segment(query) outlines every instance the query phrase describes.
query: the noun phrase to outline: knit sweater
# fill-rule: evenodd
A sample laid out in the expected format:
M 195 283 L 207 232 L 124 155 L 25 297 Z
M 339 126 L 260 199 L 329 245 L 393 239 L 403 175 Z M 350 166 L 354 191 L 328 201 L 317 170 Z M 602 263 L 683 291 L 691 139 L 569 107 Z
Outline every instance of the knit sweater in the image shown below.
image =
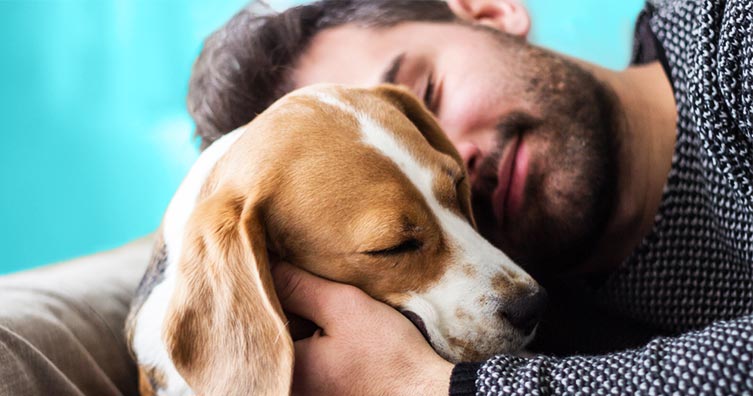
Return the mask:
M 543 355 L 530 358 L 501 355 L 481 363 L 465 363 L 455 366 L 451 380 L 450 394 L 592 395 L 649 394 L 716 395 L 753 395 L 753 4 L 748 0 L 656 0 L 646 5 L 637 25 L 634 63 L 660 59 L 672 84 L 678 112 L 677 137 L 672 165 L 653 228 L 627 260 L 601 284 L 596 293 L 600 301 L 615 312 L 658 330 L 662 336 L 630 349 L 598 355 L 556 357 Z

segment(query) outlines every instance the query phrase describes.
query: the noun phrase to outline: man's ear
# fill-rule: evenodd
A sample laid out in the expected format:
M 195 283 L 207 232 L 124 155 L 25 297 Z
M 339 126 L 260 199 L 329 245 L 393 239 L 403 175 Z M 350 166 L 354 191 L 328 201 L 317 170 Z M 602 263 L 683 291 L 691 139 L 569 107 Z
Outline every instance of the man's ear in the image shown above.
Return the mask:
M 178 261 L 176 287 L 171 300 L 163 329 L 163 339 L 176 368 L 197 395 L 287 395 L 290 391 L 293 368 L 293 344 L 286 329 L 283 312 L 276 295 L 269 266 L 265 230 L 261 217 L 261 201 L 256 194 L 240 194 L 229 188 L 221 188 L 198 204 L 188 222 Z
M 462 19 L 473 22 L 489 26 L 496 29 L 522 38 L 526 37 L 530 29 L 531 23 L 530 17 L 525 7 L 520 0 L 446 0 L 448 5 L 455 14 Z

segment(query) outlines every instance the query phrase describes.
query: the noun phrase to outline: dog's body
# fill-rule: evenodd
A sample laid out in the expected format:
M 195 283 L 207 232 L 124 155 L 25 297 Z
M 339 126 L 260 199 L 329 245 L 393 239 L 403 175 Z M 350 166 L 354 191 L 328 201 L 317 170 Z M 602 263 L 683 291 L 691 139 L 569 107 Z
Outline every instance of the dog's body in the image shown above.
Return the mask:
M 165 214 L 153 260 L 141 284 L 127 327 L 130 345 L 138 361 L 142 394 L 177 395 L 288 394 L 293 369 L 293 344 L 270 278 L 268 251 L 324 278 L 355 285 L 374 297 L 401 310 L 416 323 L 435 349 L 449 361 L 478 360 L 499 353 L 519 350 L 533 335 L 526 306 L 540 290 L 534 280 L 474 231 L 467 180 L 460 157 L 421 104 L 401 88 L 384 86 L 369 90 L 318 85 L 288 94 L 249 124 L 221 138 L 203 152 L 176 193 Z

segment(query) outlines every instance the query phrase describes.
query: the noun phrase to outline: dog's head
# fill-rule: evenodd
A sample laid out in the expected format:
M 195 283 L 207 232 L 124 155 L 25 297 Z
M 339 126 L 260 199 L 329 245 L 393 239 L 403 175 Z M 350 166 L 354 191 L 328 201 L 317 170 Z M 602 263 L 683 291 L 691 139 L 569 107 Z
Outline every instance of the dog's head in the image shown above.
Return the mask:
M 435 349 L 452 362 L 478 360 L 498 353 L 519 351 L 530 339 L 542 308 L 543 292 L 533 279 L 476 232 L 470 206 L 469 185 L 460 156 L 421 103 L 403 89 L 388 85 L 365 90 L 320 84 L 288 94 L 249 124 L 236 139 L 220 156 L 209 148 L 203 156 L 218 156 L 202 183 L 179 244 L 170 242 L 170 209 L 164 226 L 169 254 L 177 257 L 178 277 L 164 328 L 164 338 L 173 362 L 194 390 L 212 394 L 227 393 L 227 382 L 240 389 L 237 376 L 246 373 L 248 389 L 286 389 L 290 378 L 279 379 L 281 372 L 292 370 L 292 344 L 284 329 L 284 317 L 271 282 L 268 258 L 270 252 L 319 276 L 354 285 L 405 313 L 418 326 Z

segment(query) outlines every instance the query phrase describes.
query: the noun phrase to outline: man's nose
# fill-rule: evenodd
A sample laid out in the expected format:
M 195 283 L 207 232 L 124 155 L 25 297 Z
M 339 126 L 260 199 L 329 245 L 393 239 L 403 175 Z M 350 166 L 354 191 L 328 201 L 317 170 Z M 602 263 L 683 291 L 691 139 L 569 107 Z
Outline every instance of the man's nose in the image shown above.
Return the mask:
M 467 170 L 469 175 L 474 176 L 479 165 L 480 160 L 481 156 L 481 152 L 479 148 L 475 144 L 468 142 L 458 143 L 457 148 Z
M 500 310 L 500 315 L 516 328 L 526 335 L 531 333 L 542 318 L 546 308 L 548 298 L 545 290 L 538 285 L 533 288 L 528 290 L 503 306 Z

